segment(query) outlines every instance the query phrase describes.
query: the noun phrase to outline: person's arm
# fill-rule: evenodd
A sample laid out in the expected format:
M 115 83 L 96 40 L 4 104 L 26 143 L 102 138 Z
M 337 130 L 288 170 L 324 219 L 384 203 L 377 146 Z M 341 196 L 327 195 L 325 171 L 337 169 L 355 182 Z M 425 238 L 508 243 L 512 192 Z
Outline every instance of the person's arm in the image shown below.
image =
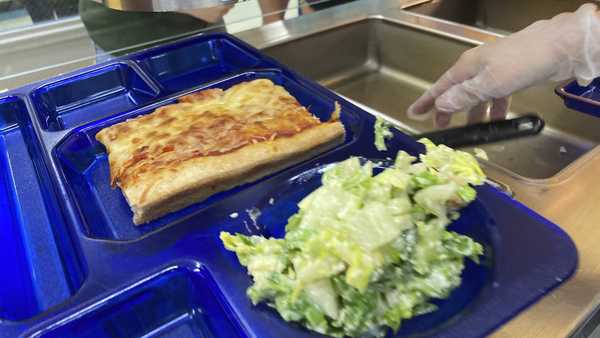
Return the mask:
M 563 13 L 549 20 L 539 21 L 516 33 L 489 44 L 485 44 L 465 52 L 453 66 L 422 96 L 408 109 L 408 115 L 415 119 L 424 120 L 434 113 L 436 124 L 442 127 L 448 126 L 452 113 L 469 110 L 471 123 L 484 117 L 490 103 L 490 115 L 492 119 L 505 118 L 509 104 L 509 97 L 512 93 L 549 80 L 560 81 L 575 77 L 582 84 L 586 84 L 600 75 L 600 17 L 595 4 L 585 4 L 573 13 Z
M 222 19 L 235 5 L 222 5 L 208 8 L 204 8 L 192 10 L 183 11 L 182 13 L 188 14 L 208 23 L 216 23 Z
M 263 15 L 263 23 L 266 24 L 282 20 L 284 19 L 285 11 L 287 8 L 289 0 L 259 0 L 259 4 Z

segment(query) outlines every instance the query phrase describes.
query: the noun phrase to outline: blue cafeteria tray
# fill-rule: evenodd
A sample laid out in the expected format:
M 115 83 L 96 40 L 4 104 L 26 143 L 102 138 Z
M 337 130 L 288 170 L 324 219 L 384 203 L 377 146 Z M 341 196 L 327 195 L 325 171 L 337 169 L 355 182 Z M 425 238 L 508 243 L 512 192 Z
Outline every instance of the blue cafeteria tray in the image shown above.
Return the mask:
M 557 86 L 555 90 L 556 94 L 561 97 L 568 108 L 594 116 L 600 117 L 600 78 L 593 80 L 588 86 L 581 86 L 575 81 L 573 81 Z
M 0 98 L 0 206 L 3 216 L 0 231 L 0 258 L 4 264 L 0 294 L 0 337 L 30 336 L 37 337 L 319 337 L 285 320 L 266 306 L 252 306 L 244 293 L 251 281 L 234 254 L 223 249 L 218 237 L 220 230 L 281 237 L 286 219 L 296 211 L 296 203 L 318 185 L 323 167 L 355 155 L 385 161 L 401 149 L 417 155 L 423 148 L 409 136 L 396 131 L 387 152 L 377 152 L 373 145 L 373 117 L 330 91 L 306 79 L 226 33 L 197 36 L 11 91 Z M 267 78 L 284 87 L 321 119 L 327 119 L 336 101 L 342 105 L 342 120 L 348 132 L 344 143 L 334 149 L 281 170 L 258 181 L 217 194 L 207 200 L 139 227 L 133 226 L 130 211 L 120 191 L 108 187 L 109 169 L 104 148 L 93 138 L 99 129 L 165 105 L 188 93 L 212 87 L 222 88 L 257 78 Z M 396 336 L 431 335 L 446 337 L 477 337 L 489 333 L 569 278 L 577 267 L 577 250 L 565 232 L 508 196 L 489 186 L 480 187 L 478 199 L 463 211 L 461 218 L 450 226 L 453 230 L 469 235 L 485 245 L 485 258 L 480 266 L 469 262 L 463 274 L 463 284 L 446 300 L 438 301 L 439 311 L 406 321 Z M 256 222 L 248 213 L 255 208 L 262 212 Z M 230 217 L 236 211 L 240 217 Z

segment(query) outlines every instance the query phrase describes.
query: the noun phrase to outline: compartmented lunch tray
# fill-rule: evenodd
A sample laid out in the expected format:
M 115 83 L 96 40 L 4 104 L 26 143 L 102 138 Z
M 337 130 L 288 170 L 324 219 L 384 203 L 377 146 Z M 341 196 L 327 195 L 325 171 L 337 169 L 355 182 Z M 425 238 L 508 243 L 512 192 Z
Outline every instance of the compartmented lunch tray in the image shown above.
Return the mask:
M 321 174 L 328 166 L 354 155 L 386 162 L 400 149 L 417 155 L 423 148 L 409 136 L 395 131 L 387 152 L 378 152 L 373 145 L 374 117 L 328 90 L 294 72 L 226 33 L 192 37 L 11 91 L 0 98 L 0 209 L 2 213 L 0 257 L 5 262 L 0 293 L 0 337 L 316 337 L 320 336 L 282 320 L 276 312 L 262 305 L 253 307 L 244 293 L 252 281 L 233 253 L 225 251 L 217 235 L 223 231 L 281 237 L 287 218 L 297 210 L 297 203 L 320 184 Z M 208 88 L 227 88 L 235 84 L 264 77 L 283 87 L 322 121 L 328 119 L 337 101 L 342 107 L 341 119 L 347 132 L 343 145 L 283 169 L 260 180 L 219 193 L 202 202 L 138 227 L 132 224 L 132 214 L 120 190 L 110 188 L 107 154 L 94 135 L 101 129 L 175 101 L 180 96 Z M 485 245 L 485 257 L 482 264 L 467 263 L 461 286 L 446 300 L 437 301 L 438 311 L 405 321 L 396 336 L 473 337 L 488 334 L 570 277 L 577 267 L 577 249 L 564 231 L 498 190 L 486 185 L 478 189 L 478 199 L 462 211 L 461 217 L 451 225 L 451 229 L 470 236 Z

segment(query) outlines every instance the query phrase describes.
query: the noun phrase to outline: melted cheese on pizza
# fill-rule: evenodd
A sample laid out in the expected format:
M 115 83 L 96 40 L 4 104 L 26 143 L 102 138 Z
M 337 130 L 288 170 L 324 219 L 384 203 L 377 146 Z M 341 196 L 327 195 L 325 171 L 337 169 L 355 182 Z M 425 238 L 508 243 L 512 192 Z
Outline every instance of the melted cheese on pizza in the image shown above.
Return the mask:
M 174 104 L 161 107 L 152 113 L 104 129 L 95 136 L 108 147 L 111 175 L 111 185 L 119 184 L 122 188 L 135 183 L 136 177 L 146 172 L 163 169 L 175 168 L 177 164 L 190 159 L 203 156 L 215 156 L 233 151 L 249 144 L 267 141 L 294 135 L 322 123 L 315 117 L 282 87 L 275 85 L 269 80 L 261 79 L 238 84 L 225 91 L 218 89 L 209 89 L 182 97 Z M 336 103 L 336 110 L 331 121 L 339 118 L 339 108 Z

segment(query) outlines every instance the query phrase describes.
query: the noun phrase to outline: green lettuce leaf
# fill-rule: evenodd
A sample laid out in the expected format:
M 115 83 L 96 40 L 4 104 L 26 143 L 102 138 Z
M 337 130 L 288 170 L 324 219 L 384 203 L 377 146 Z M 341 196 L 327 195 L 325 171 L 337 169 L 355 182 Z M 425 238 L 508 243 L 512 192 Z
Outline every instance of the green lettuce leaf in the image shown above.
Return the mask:
M 378 117 L 375 122 L 374 133 L 375 131 L 375 139 L 374 143 L 377 150 L 380 151 L 387 151 L 386 140 L 392 138 L 393 134 L 390 129 L 392 127 L 390 123 Z

